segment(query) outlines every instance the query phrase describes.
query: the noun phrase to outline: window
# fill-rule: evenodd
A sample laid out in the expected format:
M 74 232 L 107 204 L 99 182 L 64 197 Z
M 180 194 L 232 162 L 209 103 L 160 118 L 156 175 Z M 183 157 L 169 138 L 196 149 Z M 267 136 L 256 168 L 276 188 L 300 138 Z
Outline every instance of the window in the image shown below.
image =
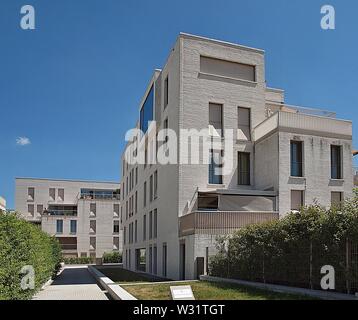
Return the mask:
M 119 215 L 119 206 L 120 208 L 119 204 L 114 204 L 113 206 L 113 210 L 114 216 L 118 217 Z
M 71 220 L 70 223 L 70 233 L 72 234 L 76 234 L 77 230 L 77 221 L 75 220 Z
M 206 74 L 219 76 L 223 77 L 236 79 L 254 82 L 256 81 L 255 69 L 256 69 L 254 65 L 245 64 L 237 62 L 224 60 L 210 57 L 200 56 L 200 72 Z
M 152 86 L 146 98 L 140 111 L 140 128 L 145 134 L 148 129 L 148 122 L 153 120 L 153 115 L 154 95 L 154 87 Z
M 143 205 L 145 208 L 147 200 L 147 198 L 146 200 L 147 196 L 147 184 L 148 183 L 144 182 L 143 198 Z
M 32 216 L 34 216 L 34 205 L 32 204 L 28 204 L 28 214 Z
M 49 188 L 49 193 L 50 201 L 55 201 L 55 188 Z
M 168 141 L 168 118 L 166 118 L 163 123 L 163 128 L 165 132 L 165 145 Z
M 303 175 L 303 142 L 299 141 L 291 141 L 290 145 L 291 163 L 291 176 L 296 177 L 302 177 Z
M 343 201 L 343 193 L 341 192 L 331 192 L 331 205 L 334 206 L 341 207 L 341 205 Z
M 136 167 L 135 172 L 135 183 L 137 186 L 138 180 L 138 167 Z
M 90 237 L 90 250 L 95 250 L 96 248 L 96 238 L 94 237 Z
M 333 145 L 331 145 L 331 178 L 334 179 L 342 179 L 342 169 L 341 146 Z
M 118 250 L 119 248 L 119 237 L 113 237 L 113 248 L 114 250 Z
M 304 207 L 304 191 L 298 190 L 291 190 L 291 210 L 300 210 L 303 205 Z
M 198 210 L 208 211 L 217 210 L 218 210 L 218 195 L 216 194 L 199 193 L 198 198 Z
M 150 176 L 150 180 L 149 189 L 150 189 L 149 191 L 150 199 L 149 197 L 151 203 L 153 200 L 153 175 Z
M 149 247 L 149 273 L 152 273 L 153 260 L 152 251 L 153 253 L 152 247 Z
M 113 226 L 113 233 L 117 233 L 115 234 L 119 233 L 120 226 L 119 225 L 119 220 L 114 220 L 113 223 L 114 223 Z
M 168 76 L 167 76 L 164 83 L 164 107 L 165 109 L 168 104 L 169 92 L 169 81 Z
M 153 274 L 157 274 L 157 248 L 155 245 L 153 248 Z
M 144 215 L 143 218 L 143 241 L 146 240 L 146 215 Z
M 206 247 L 205 254 L 205 261 L 206 259 L 205 263 L 206 261 L 205 266 L 205 273 L 208 274 L 209 274 L 209 247 Z
M 126 221 L 128 218 L 128 201 L 126 201 Z
M 152 234 L 153 228 L 153 216 L 152 211 L 150 211 L 149 216 L 149 239 L 152 239 L 153 232 Z
M 165 243 L 163 243 L 162 261 L 162 271 L 163 277 L 166 277 L 167 275 L 167 244 Z
M 126 229 L 127 231 L 126 226 L 124 226 L 123 231 L 123 243 L 126 244 Z
M 31 187 L 29 187 L 28 190 L 28 201 L 34 201 L 35 197 L 35 188 Z
M 90 220 L 90 232 L 91 234 L 95 234 L 96 232 L 96 220 Z
M 210 150 L 209 157 L 210 157 L 209 162 L 209 184 L 222 184 L 222 176 L 221 172 L 222 164 L 222 151 L 220 150 Z
M 158 173 L 156 170 L 154 173 L 154 199 L 157 199 L 157 195 L 158 183 Z
M 238 152 L 238 185 L 250 185 L 250 153 L 242 152 Z
M 60 201 L 64 201 L 64 189 L 58 189 L 58 200 Z
M 42 215 L 44 210 L 43 207 L 43 205 L 37 205 L 37 213 L 38 215 Z
M 222 121 L 222 105 L 220 104 L 209 103 L 209 125 L 210 125 L 215 129 L 214 134 L 216 136 L 222 136 L 222 128 L 223 130 Z
M 236 137 L 240 140 L 251 140 L 251 124 L 250 126 L 251 118 L 250 113 L 251 109 L 247 108 L 238 107 L 238 137 Z
M 135 195 L 135 214 L 137 214 L 138 210 L 138 194 L 136 190 Z
M 96 203 L 90 203 L 90 216 L 95 217 L 96 215 Z
M 135 242 L 139 241 L 138 240 L 138 237 L 137 233 L 138 229 L 138 224 L 136 219 L 135 222 Z
M 56 220 L 56 233 L 60 234 L 63 233 L 63 220 Z
M 153 222 L 153 238 L 157 238 L 157 209 L 154 209 Z

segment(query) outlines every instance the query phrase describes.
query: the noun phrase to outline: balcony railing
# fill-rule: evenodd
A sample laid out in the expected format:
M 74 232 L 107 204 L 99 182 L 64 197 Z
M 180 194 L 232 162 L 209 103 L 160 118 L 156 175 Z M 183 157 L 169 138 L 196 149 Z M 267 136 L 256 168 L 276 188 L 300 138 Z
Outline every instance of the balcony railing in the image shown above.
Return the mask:
M 105 194 L 87 193 L 80 193 L 79 195 L 79 199 L 86 200 L 120 200 L 120 194 L 115 193 L 111 194 Z
M 196 211 L 179 218 L 179 235 L 184 236 L 194 234 L 207 234 L 212 235 L 227 234 L 231 233 L 240 228 L 251 224 L 260 223 L 277 219 L 279 218 L 278 212 L 260 212 L 238 211 Z
M 62 244 L 60 245 L 62 250 L 64 251 L 77 250 L 77 244 Z
M 46 210 L 43 212 L 43 216 L 77 216 L 77 211 L 75 210 Z

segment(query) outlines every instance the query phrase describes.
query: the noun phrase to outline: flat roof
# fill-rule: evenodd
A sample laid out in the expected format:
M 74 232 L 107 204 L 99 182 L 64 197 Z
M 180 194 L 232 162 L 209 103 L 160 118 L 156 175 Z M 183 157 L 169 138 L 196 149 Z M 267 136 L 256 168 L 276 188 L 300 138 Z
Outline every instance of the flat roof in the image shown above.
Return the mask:
M 202 40 L 210 42 L 238 48 L 250 51 L 252 51 L 260 53 L 264 53 L 266 51 L 265 50 L 257 48 L 246 46 L 235 43 L 224 41 L 206 37 L 195 35 L 183 32 L 180 32 L 179 37 L 185 38 L 192 39 Z
M 67 179 L 59 179 L 41 178 L 22 177 L 16 177 L 15 180 L 31 180 L 50 181 L 59 181 L 70 182 L 74 182 L 93 183 L 97 183 L 112 184 L 116 184 L 120 185 L 120 182 L 107 181 L 103 181 L 85 180 Z

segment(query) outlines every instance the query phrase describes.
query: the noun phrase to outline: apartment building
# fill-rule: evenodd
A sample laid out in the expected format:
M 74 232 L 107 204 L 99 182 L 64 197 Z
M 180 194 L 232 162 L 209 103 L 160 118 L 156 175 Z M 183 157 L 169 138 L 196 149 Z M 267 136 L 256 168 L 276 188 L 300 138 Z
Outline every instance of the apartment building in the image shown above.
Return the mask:
M 6 200 L 2 197 L 0 197 L 0 211 L 5 211 L 6 209 Z
M 122 234 L 120 226 L 120 184 L 116 183 L 47 179 L 16 178 L 16 188 L 15 203 L 16 211 L 29 221 L 41 225 L 42 230 L 55 237 L 59 240 L 64 255 L 70 257 L 91 257 L 99 260 L 105 252 L 122 251 Z
M 124 267 L 133 270 L 140 270 L 170 279 L 193 279 L 208 271 L 208 260 L 216 251 L 215 244 L 218 235 L 228 234 L 248 224 L 277 219 L 294 210 L 317 201 L 326 207 L 352 195 L 352 121 L 336 119 L 335 112 L 285 105 L 283 89 L 267 87 L 265 77 L 265 55 L 263 50 L 187 34 L 180 34 L 162 70 L 156 70 L 144 94 L 138 110 L 139 119 L 135 126 L 146 134 L 140 138 L 128 143 L 122 157 L 122 182 L 121 217 L 123 221 L 123 249 Z M 233 130 L 232 143 L 231 149 L 215 149 L 214 143 L 209 152 L 209 163 L 190 163 L 150 164 L 147 150 L 151 133 L 148 121 L 156 121 L 154 135 L 163 130 L 173 130 L 178 138 L 177 147 L 168 147 L 168 152 L 183 153 L 180 133 L 182 129 L 208 129 L 207 139 L 222 141 L 227 129 Z M 138 142 L 144 142 L 145 164 L 133 164 L 124 156 L 131 146 L 137 154 Z M 229 173 L 217 174 L 217 170 L 220 166 L 216 160 L 230 151 L 233 155 L 233 166 Z M 159 148 L 168 143 L 167 137 L 159 144 Z
M 356 186 L 357 188 L 358 184 L 358 166 L 354 166 L 353 169 L 354 182 L 354 186 Z M 358 154 L 358 150 L 354 150 L 353 153 L 353 157 L 357 156 Z

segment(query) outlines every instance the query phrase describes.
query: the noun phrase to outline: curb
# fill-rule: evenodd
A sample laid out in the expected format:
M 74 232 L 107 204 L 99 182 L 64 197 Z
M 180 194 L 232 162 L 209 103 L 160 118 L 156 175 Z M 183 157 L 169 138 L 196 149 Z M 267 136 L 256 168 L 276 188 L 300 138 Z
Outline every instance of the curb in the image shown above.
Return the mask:
M 109 278 L 99 271 L 93 266 L 88 266 L 88 270 L 91 274 L 97 281 L 97 282 L 101 284 L 105 290 L 107 290 L 112 299 L 117 300 L 137 300 L 137 298 L 136 298 L 124 289 L 119 285 L 115 283 Z
M 283 293 L 296 294 L 308 296 L 325 300 L 358 300 L 357 296 L 340 293 L 323 291 L 321 290 L 315 290 L 303 288 L 299 288 L 279 285 L 272 284 L 268 284 L 257 282 L 224 278 L 202 275 L 199 279 L 203 281 L 216 282 L 221 282 L 242 285 L 258 288 L 275 292 Z

